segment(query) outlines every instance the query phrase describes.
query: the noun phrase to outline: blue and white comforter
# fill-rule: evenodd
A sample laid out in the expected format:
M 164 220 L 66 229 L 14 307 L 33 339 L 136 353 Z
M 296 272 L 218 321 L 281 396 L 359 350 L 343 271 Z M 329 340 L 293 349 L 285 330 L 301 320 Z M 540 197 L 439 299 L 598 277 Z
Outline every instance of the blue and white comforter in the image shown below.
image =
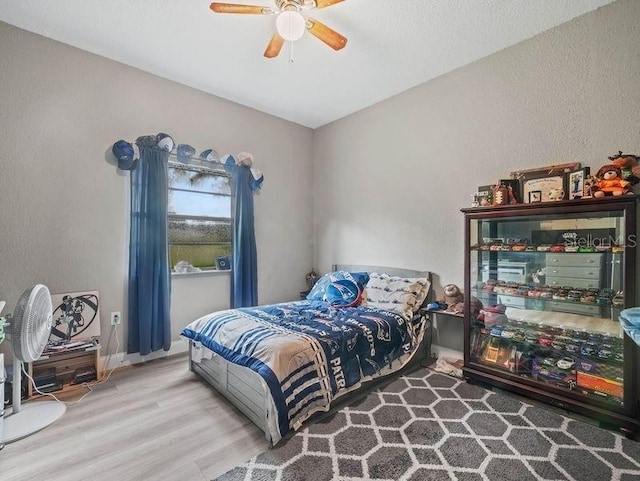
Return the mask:
M 275 443 L 292 429 L 297 430 L 304 421 L 315 412 L 328 410 L 331 403 L 336 397 L 358 387 L 362 381 L 398 370 L 410 360 L 422 338 L 423 326 L 414 329 L 408 320 L 396 313 L 367 307 L 343 308 L 337 309 L 324 302 L 314 301 L 300 301 L 287 303 L 222 311 L 205 316 L 187 326 L 182 332 L 182 336 L 200 343 L 231 362 L 250 368 L 262 377 L 269 389 L 275 405 L 279 435 L 272 436 Z

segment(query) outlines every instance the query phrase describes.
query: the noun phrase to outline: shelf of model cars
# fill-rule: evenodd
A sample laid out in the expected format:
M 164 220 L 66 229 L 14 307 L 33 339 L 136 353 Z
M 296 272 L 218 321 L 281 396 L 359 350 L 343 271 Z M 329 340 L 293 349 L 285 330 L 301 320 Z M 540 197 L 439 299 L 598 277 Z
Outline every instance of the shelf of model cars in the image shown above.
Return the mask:
M 624 253 L 624 247 L 620 246 L 597 246 L 559 245 L 544 244 L 540 245 L 529 245 L 521 243 L 511 244 L 493 243 L 495 244 L 476 244 L 470 247 L 470 251 L 487 252 L 513 252 L 531 254 L 562 253 L 587 254 L 611 252 L 609 253 L 619 254 Z
M 572 391 L 591 397 L 599 397 L 615 404 L 623 404 L 623 344 L 621 338 L 587 331 L 557 330 L 555 334 L 548 330 L 521 330 L 512 323 L 490 327 L 477 327 L 472 330 L 470 357 L 472 361 L 526 378 Z
M 480 300 L 494 303 L 498 296 L 505 296 L 516 299 L 525 300 L 532 306 L 537 306 L 543 311 L 545 303 L 557 303 L 578 306 L 578 305 L 608 308 L 612 307 L 622 309 L 624 305 L 624 300 L 621 293 L 616 293 L 614 299 L 610 297 L 596 297 L 590 294 L 586 294 L 580 290 L 568 290 L 564 288 L 561 290 L 567 292 L 563 295 L 559 293 L 550 297 L 535 296 L 514 292 L 497 292 L 493 290 L 482 290 L 472 289 L 471 294 Z M 524 302 L 522 307 L 525 307 Z

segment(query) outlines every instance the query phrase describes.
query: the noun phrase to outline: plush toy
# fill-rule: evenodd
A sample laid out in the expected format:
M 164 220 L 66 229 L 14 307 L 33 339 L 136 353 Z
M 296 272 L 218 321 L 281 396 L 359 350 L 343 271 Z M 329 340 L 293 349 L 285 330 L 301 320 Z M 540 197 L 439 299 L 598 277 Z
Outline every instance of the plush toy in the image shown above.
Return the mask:
M 640 156 L 629 154 L 623 154 L 621 150 L 616 155 L 608 157 L 612 164 L 620 168 L 622 173 L 622 178 L 634 185 L 640 182 L 640 167 L 637 162 L 640 161 Z
M 596 175 L 596 179 L 592 186 L 592 194 L 594 197 L 615 196 L 619 196 L 628 193 L 631 185 L 630 182 L 622 178 L 622 170 L 618 166 L 611 164 L 601 167 Z
M 459 287 L 454 284 L 449 284 L 444 286 L 444 297 L 442 300 L 447 306 L 447 312 L 462 313 L 464 310 L 464 296 Z

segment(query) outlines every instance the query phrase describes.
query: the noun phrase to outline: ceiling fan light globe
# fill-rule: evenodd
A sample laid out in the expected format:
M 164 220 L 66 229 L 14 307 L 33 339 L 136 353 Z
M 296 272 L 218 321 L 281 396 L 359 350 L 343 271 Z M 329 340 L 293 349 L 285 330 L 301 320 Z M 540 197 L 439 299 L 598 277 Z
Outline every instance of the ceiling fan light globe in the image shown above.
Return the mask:
M 306 22 L 303 16 L 299 12 L 292 10 L 288 10 L 280 13 L 276 20 L 276 27 L 278 32 L 281 37 L 288 41 L 297 41 L 302 37 L 306 28 Z

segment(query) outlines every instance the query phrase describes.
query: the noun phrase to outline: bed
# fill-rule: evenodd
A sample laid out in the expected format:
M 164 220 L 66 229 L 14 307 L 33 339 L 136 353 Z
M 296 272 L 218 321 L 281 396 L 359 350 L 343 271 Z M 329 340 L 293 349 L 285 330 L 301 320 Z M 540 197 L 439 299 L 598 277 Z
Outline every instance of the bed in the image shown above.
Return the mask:
M 431 272 L 375 266 L 335 265 L 333 271 L 348 279 L 323 276 L 312 290 L 311 299 L 278 304 L 214 312 L 192 322 L 181 333 L 189 342 L 189 367 L 224 396 L 262 430 L 269 441 L 274 445 L 289 433 L 298 430 L 305 421 L 315 414 L 328 411 L 338 400 L 344 400 L 375 380 L 391 375 L 423 357 L 430 350 L 431 324 L 421 307 L 430 300 Z M 322 286 L 342 287 L 354 283 L 365 288 L 364 305 L 344 305 L 338 307 L 313 295 Z M 391 301 L 401 306 L 383 304 L 389 299 L 377 299 L 377 295 L 402 295 L 402 302 Z M 406 298 L 414 302 L 409 311 L 403 303 Z M 365 272 L 367 282 L 360 277 Z

